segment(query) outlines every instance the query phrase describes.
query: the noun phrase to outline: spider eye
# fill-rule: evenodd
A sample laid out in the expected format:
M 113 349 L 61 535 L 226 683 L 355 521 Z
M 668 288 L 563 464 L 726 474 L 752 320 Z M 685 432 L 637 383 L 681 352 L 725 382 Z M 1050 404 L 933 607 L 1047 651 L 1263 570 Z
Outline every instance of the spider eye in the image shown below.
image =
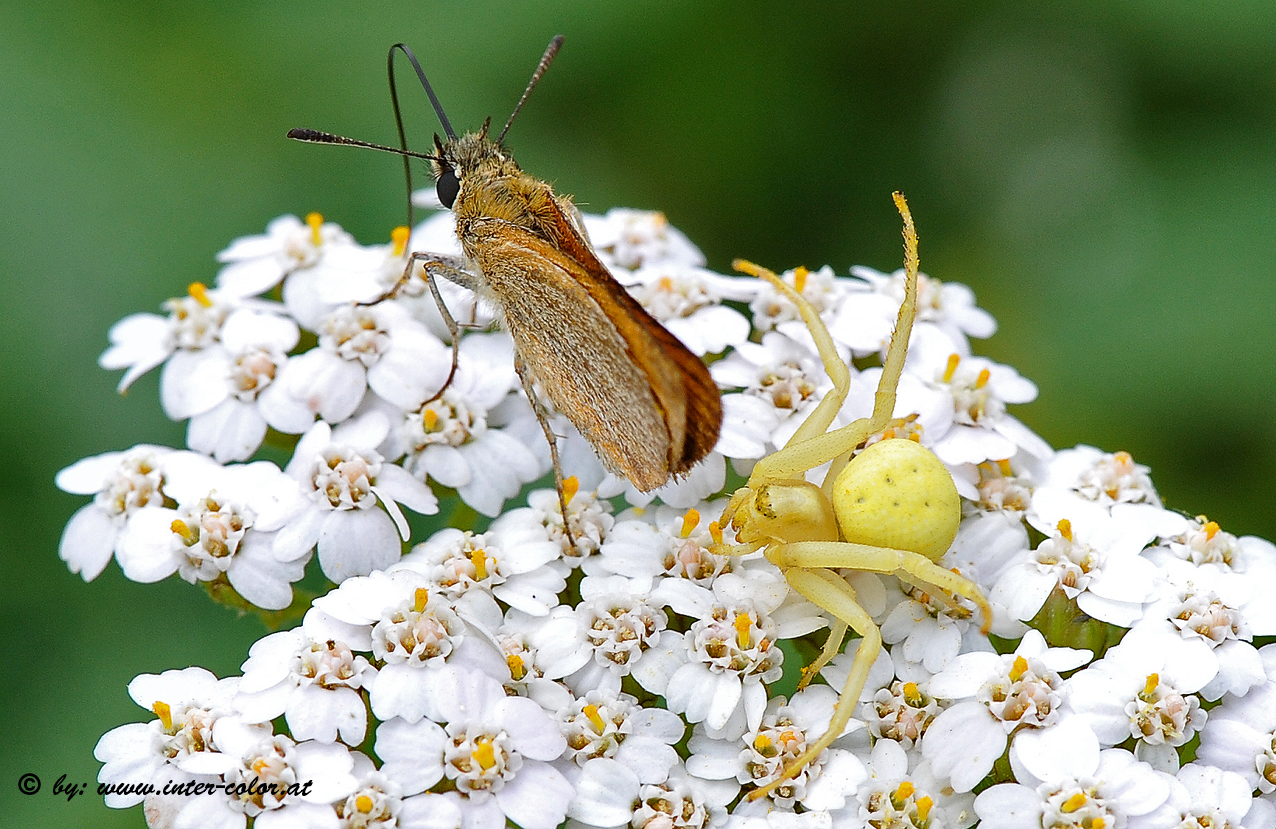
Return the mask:
M 460 185 L 458 177 L 453 169 L 449 168 L 443 171 L 436 182 L 436 192 L 442 204 L 450 210 L 459 192 Z

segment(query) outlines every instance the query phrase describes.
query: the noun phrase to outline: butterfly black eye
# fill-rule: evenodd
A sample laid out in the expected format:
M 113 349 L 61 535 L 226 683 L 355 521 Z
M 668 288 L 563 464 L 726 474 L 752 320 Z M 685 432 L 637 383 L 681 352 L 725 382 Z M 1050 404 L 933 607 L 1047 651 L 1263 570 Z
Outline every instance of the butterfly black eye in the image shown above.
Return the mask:
M 439 177 L 436 184 L 436 192 L 442 204 L 451 209 L 459 192 L 460 185 L 455 171 L 449 168 L 444 170 Z

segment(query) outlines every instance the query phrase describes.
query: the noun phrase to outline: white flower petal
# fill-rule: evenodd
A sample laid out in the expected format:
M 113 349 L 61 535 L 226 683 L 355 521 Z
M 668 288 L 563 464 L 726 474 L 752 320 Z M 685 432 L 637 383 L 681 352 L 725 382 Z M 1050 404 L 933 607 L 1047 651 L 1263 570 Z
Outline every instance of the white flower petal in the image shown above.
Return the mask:
M 275 534 L 272 546 L 273 554 L 282 561 L 292 561 L 298 559 L 313 549 L 319 538 L 321 530 L 330 511 L 321 509 L 316 505 L 311 505 Z
M 444 384 L 450 367 L 450 350 L 421 325 L 399 326 L 394 327 L 391 347 L 367 373 L 367 385 L 385 400 L 406 411 L 418 406 Z
M 461 829 L 463 822 L 463 813 L 458 797 L 429 793 L 406 798 L 402 802 L 398 819 L 398 826 L 404 829 Z
M 528 763 L 494 796 L 506 817 L 524 829 L 553 829 L 563 822 L 574 793 L 573 788 L 563 775 L 550 765 L 543 763 Z
M 831 749 L 826 751 L 824 762 L 819 775 L 807 788 L 807 793 L 801 802 L 807 810 L 840 809 L 845 805 L 847 798 L 868 776 L 868 771 L 861 760 L 849 751 Z
M 321 742 L 330 743 L 336 740 L 339 734 L 344 743 L 356 746 L 363 742 L 367 726 L 366 709 L 358 692 L 350 688 L 322 688 L 316 684 L 299 688 L 286 713 L 286 719 L 293 738 L 297 740 L 315 739 Z
M 433 444 L 423 449 L 420 466 L 425 469 L 428 475 L 442 485 L 455 488 L 468 484 L 471 479 L 470 466 L 464 455 L 455 447 L 439 444 Z
M 117 559 L 127 578 L 140 583 L 154 583 L 177 571 L 178 561 L 172 547 L 174 536 L 171 526 L 177 515 L 176 511 L 163 508 L 145 508 L 133 514 L 119 539 Z
M 236 559 L 226 574 L 229 582 L 241 596 L 256 606 L 269 610 L 283 610 L 291 604 L 293 593 L 291 584 L 304 577 L 305 561 L 281 561 L 273 556 L 273 538 L 268 534 L 249 532 L 241 542 L 236 554 Z
M 567 812 L 568 816 L 594 827 L 617 827 L 627 824 L 633 816 L 633 804 L 639 790 L 639 780 L 634 772 L 617 761 L 605 758 L 595 758 L 585 764 L 575 782 L 575 795 Z
M 1094 733 L 1079 717 L 1069 717 L 1049 728 L 1039 729 L 1025 729 L 1015 734 L 1010 751 L 1011 761 L 1021 782 L 1029 782 L 1018 773 L 1023 770 L 1039 781 L 1053 781 L 1069 778 L 1083 778 L 1092 774 L 1099 763 L 1100 745 Z
M 422 515 L 432 515 L 438 512 L 438 500 L 428 486 L 398 466 L 391 464 L 384 464 L 379 472 L 377 482 L 378 495 L 382 494 Z
M 377 728 L 374 749 L 377 755 L 384 761 L 381 771 L 404 788 L 405 794 L 416 794 L 429 788 L 443 778 L 444 747 L 449 739 L 442 728 L 434 722 L 424 719 L 412 724 L 398 718 L 381 723 Z
M 318 558 L 324 574 L 338 584 L 350 576 L 365 575 L 375 570 L 384 569 L 398 560 L 402 550 L 397 529 L 388 515 L 380 509 L 330 511 L 321 526 L 318 541 Z
M 738 708 L 743 692 L 743 684 L 737 675 L 728 673 L 713 675 L 705 697 L 708 704 L 703 719 L 709 728 L 720 729 L 724 727 Z M 688 715 L 689 720 L 691 715 L 689 710 Z M 671 686 L 675 683 L 671 679 Z
M 948 776 L 954 789 L 959 792 L 968 792 L 985 777 L 1006 748 L 1007 736 L 982 703 L 972 701 L 959 703 L 941 713 L 933 720 L 922 741 L 922 754 L 931 762 L 933 771 L 940 776 Z
M 566 748 L 566 741 L 553 720 L 537 703 L 522 697 L 504 697 L 494 707 L 506 732 L 511 738 L 515 747 L 525 756 L 537 760 L 548 761 L 557 759 Z
M 210 410 L 226 399 L 229 394 L 229 355 L 221 346 L 197 351 L 178 351 L 166 362 L 161 374 L 160 388 L 162 405 L 166 415 L 173 420 L 183 420 Z
M 499 514 L 504 501 L 516 495 L 524 484 L 535 480 L 540 474 L 540 464 L 530 449 L 499 430 L 490 430 L 479 440 L 462 446 L 460 450 L 465 457 L 471 473 L 470 480 L 456 489 L 465 502 L 482 514 L 493 517 Z
M 92 581 L 103 571 L 114 553 L 117 537 L 116 525 L 97 504 L 91 502 L 78 509 L 72 516 L 65 527 L 59 543 L 59 557 L 66 562 L 71 573 L 79 573 L 86 582 Z
M 978 652 L 961 654 L 948 663 L 944 670 L 931 679 L 927 687 L 929 693 L 942 699 L 962 699 L 973 697 L 985 683 L 1002 672 L 1003 657 L 993 653 Z
M 210 410 L 190 417 L 187 433 L 187 445 L 192 449 L 212 456 L 220 463 L 246 460 L 259 448 L 267 432 L 267 422 L 254 404 L 247 404 L 235 399 L 226 399 Z
M 660 695 L 664 695 L 673 676 L 686 661 L 683 637 L 679 632 L 666 630 L 661 632 L 658 643 L 649 648 L 631 671 L 631 675 L 644 690 Z
M 1006 783 L 993 786 L 978 795 L 973 806 L 980 819 L 981 829 L 1030 829 L 1041 825 L 1043 810 L 1042 798 L 1032 789 L 1026 786 Z

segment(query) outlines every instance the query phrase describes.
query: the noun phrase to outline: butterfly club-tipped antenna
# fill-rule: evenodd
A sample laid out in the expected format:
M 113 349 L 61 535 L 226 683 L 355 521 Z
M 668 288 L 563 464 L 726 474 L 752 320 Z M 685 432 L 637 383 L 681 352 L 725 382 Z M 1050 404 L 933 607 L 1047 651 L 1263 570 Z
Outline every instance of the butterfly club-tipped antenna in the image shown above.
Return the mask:
M 323 131 L 306 128 L 293 128 L 288 132 L 286 137 L 303 142 L 351 146 L 377 150 L 407 157 L 428 160 L 437 160 L 437 155 L 411 151 L 351 138 Z

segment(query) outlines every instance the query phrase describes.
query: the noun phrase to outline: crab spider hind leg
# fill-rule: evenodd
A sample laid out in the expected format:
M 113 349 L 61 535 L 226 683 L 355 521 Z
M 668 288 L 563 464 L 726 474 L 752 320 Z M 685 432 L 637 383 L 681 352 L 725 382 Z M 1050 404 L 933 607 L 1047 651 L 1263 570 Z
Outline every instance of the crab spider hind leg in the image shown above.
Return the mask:
M 785 768 L 778 777 L 748 794 L 748 800 L 756 800 L 769 794 L 797 775 L 837 739 L 841 736 L 852 717 L 859 693 L 866 682 L 869 670 L 881 651 L 881 633 L 869 614 L 857 603 L 854 592 L 844 580 L 830 570 L 798 568 L 785 572 L 790 585 L 802 595 L 838 620 L 842 631 L 848 626 L 861 635 L 861 644 L 825 734 L 807 744 L 806 749 Z

